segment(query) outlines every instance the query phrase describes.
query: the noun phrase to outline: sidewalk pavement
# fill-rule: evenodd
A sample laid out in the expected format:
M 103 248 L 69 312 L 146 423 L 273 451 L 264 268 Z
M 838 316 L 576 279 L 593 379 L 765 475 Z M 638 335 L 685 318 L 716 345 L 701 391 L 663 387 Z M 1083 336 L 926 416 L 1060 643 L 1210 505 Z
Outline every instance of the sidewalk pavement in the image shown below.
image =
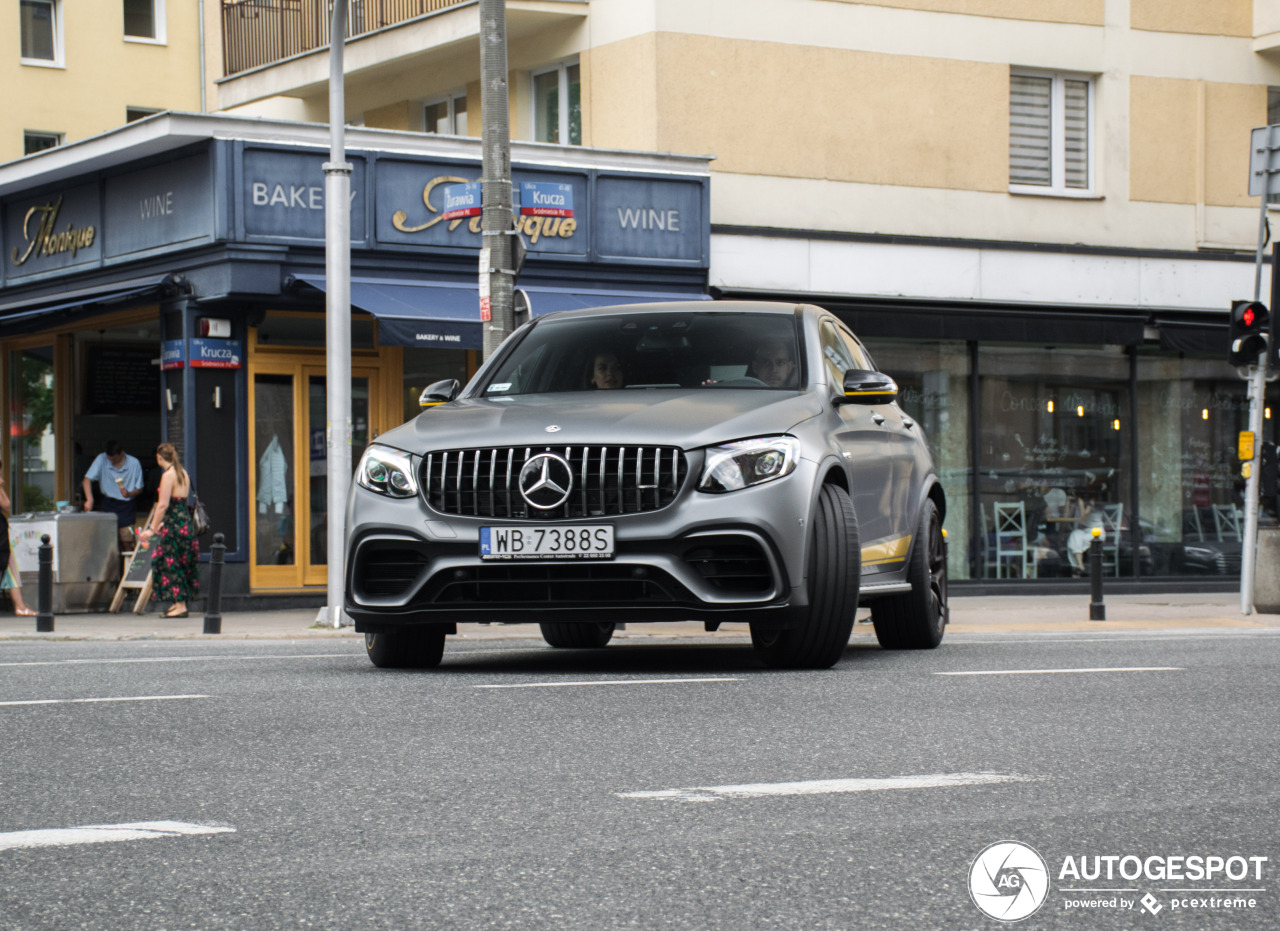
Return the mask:
M 1032 595 L 952 596 L 949 637 L 979 633 L 1046 632 L 1280 628 L 1280 614 L 1240 614 L 1238 593 L 1117 595 L 1104 599 L 1107 621 L 1089 621 L 1089 595 Z M 162 619 L 157 612 L 138 616 L 129 612 L 58 615 L 52 633 L 37 633 L 35 617 L 0 616 L 0 641 L 66 640 L 245 639 L 273 640 L 358 638 L 351 626 L 337 629 L 319 623 L 316 608 L 223 613 L 220 635 L 204 635 L 202 615 L 176 620 Z M 746 623 L 725 623 L 715 634 L 707 634 L 700 622 L 631 624 L 614 636 L 619 639 L 690 637 L 738 639 L 749 636 Z M 541 639 L 536 624 L 494 625 L 460 624 L 458 640 Z M 870 626 L 858 625 L 854 633 L 870 633 Z M 859 619 L 865 619 L 870 611 L 861 609 Z

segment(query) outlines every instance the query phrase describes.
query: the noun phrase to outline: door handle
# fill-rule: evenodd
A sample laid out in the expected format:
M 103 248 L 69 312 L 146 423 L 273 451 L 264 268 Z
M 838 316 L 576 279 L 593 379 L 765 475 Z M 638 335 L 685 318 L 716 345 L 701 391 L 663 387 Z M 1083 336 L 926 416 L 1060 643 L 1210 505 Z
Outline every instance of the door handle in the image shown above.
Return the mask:
M 911 420 L 904 417 L 902 421 L 903 425 L 908 429 L 914 428 L 914 421 Z
M 877 413 L 872 413 L 872 420 L 878 425 L 882 426 L 885 422 L 885 417 Z

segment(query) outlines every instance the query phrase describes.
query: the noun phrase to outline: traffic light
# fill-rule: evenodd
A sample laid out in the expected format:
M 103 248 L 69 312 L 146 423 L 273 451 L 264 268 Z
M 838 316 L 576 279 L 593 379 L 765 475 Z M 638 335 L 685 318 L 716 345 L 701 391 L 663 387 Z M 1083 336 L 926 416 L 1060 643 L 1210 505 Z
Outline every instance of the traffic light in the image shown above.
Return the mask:
M 1266 355 L 1266 361 L 1270 360 L 1269 344 L 1270 314 L 1265 305 L 1256 301 L 1234 301 L 1231 310 L 1228 360 L 1232 365 L 1245 366 L 1257 364 L 1260 356 Z

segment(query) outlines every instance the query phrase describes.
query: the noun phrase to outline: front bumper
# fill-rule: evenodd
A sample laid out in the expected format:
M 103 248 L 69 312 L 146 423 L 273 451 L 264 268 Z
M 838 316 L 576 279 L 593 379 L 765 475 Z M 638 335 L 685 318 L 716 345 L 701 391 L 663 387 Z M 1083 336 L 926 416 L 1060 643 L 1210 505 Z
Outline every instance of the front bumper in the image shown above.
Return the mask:
M 775 482 L 720 495 L 694 491 L 692 478 L 670 506 L 655 511 L 570 522 L 607 523 L 614 526 L 615 554 L 613 560 L 537 561 L 489 561 L 478 556 L 481 526 L 553 526 L 556 522 L 509 521 L 439 514 L 420 498 L 394 500 L 355 485 L 349 502 L 345 609 L 362 633 L 424 624 L 566 622 L 706 620 L 765 621 L 772 626 L 789 626 L 808 605 L 803 571 L 813 475 L 813 465 L 802 461 L 793 473 Z

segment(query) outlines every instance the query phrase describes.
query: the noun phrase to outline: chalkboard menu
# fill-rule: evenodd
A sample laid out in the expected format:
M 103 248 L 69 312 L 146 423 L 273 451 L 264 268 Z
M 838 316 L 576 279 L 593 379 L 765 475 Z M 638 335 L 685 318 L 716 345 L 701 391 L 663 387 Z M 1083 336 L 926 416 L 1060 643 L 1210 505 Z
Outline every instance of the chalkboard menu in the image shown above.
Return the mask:
M 90 414 L 123 413 L 155 413 L 160 406 L 160 372 L 153 362 L 159 355 L 159 346 L 99 343 L 86 346 L 86 366 L 84 412 Z

